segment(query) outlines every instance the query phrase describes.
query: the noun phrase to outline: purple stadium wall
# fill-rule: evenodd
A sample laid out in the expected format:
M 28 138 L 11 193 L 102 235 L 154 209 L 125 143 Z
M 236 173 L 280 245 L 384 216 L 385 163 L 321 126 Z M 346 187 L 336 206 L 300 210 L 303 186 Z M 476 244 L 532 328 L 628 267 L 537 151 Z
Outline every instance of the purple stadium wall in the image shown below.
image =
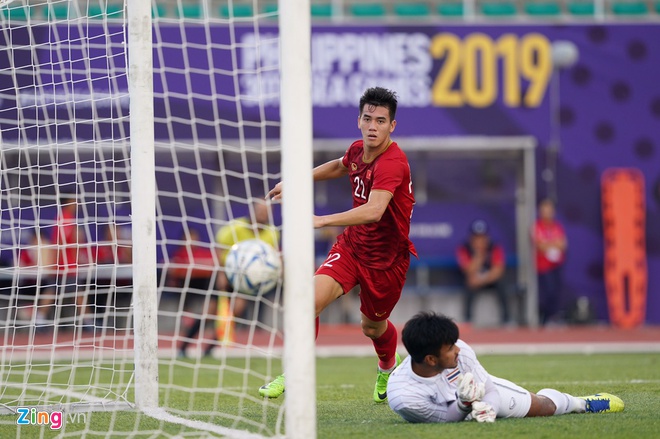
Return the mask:
M 383 85 L 399 91 L 400 103 L 396 136 L 497 135 L 534 135 L 539 141 L 538 170 L 545 168 L 545 152 L 551 136 L 550 79 L 552 68 L 548 63 L 552 41 L 571 40 L 580 52 L 576 65 L 560 71 L 560 145 L 557 175 L 558 216 L 566 226 L 570 248 L 565 270 L 566 300 L 582 294 L 591 298 L 600 319 L 607 319 L 603 271 L 603 245 L 600 200 L 600 175 L 609 167 L 634 167 L 640 169 L 646 178 L 648 271 L 649 279 L 647 323 L 660 324 L 660 115 L 660 24 L 447 26 L 318 26 L 313 29 L 314 129 L 315 138 L 356 137 L 357 98 L 366 86 Z M 256 39 L 252 28 L 237 28 L 236 39 L 244 45 L 239 51 L 238 63 L 247 70 L 259 66 L 263 71 L 258 81 L 256 75 L 242 74 L 236 84 L 231 78 L 196 75 L 193 81 L 185 82 L 181 74 L 155 67 L 157 135 L 161 140 L 170 140 L 164 127 L 165 103 L 172 115 L 192 122 L 174 124 L 172 133 L 177 140 L 191 138 L 194 129 L 199 137 L 211 139 L 239 137 L 238 127 L 194 124 L 195 120 L 212 120 L 215 111 L 228 121 L 237 118 L 236 102 L 204 99 L 213 87 L 227 96 L 242 95 L 241 109 L 245 120 L 268 124 L 267 135 L 278 137 L 278 93 L 276 27 L 262 25 L 260 39 L 270 41 L 271 49 L 258 52 L 250 48 Z M 416 221 L 432 222 L 436 217 L 454 225 L 455 235 L 436 237 L 437 242 L 417 242 L 426 258 L 434 251 L 448 253 L 461 238 L 469 219 L 479 214 L 490 218 L 499 237 L 513 253 L 513 218 L 509 216 L 511 199 L 497 198 L 483 212 L 469 203 L 430 203 L 418 206 Z M 209 70 L 208 56 L 195 47 L 185 49 L 163 48 L 162 57 L 170 67 L 184 67 L 184 49 L 192 66 Z M 186 41 L 202 43 L 209 37 L 216 43 L 230 43 L 228 28 L 217 26 L 209 34 L 196 24 L 186 26 Z M 156 41 L 181 42 L 179 28 L 161 24 L 156 33 Z M 219 44 L 211 53 L 215 68 L 233 69 L 232 60 Z M 199 93 L 192 101 L 163 94 L 165 81 L 169 91 Z M 1 128 L 5 142 L 16 136 L 16 127 L 6 123 Z M 8 115 L 13 104 L 11 96 L 3 95 L 0 113 Z M 243 135 L 250 138 L 260 135 L 259 129 L 242 125 Z M 546 183 L 538 178 L 539 197 L 546 194 Z M 502 191 L 511 185 L 508 175 L 502 177 Z M 93 131 L 82 125 L 78 139 Z M 426 165 L 423 160 L 411 163 L 413 168 Z M 266 95 L 254 95 L 257 84 Z M 40 111 L 56 111 L 53 105 Z M 101 133 L 108 133 L 111 127 L 102 127 Z M 0 82 L 0 90 L 9 88 Z

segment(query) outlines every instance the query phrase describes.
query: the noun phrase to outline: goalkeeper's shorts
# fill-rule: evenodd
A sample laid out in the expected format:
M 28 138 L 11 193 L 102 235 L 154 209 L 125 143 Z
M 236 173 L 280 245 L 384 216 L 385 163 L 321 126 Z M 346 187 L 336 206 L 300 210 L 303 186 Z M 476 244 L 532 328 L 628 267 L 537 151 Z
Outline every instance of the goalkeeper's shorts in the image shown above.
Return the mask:
M 526 416 L 530 409 L 531 405 L 531 395 L 529 391 L 521 387 L 510 381 L 495 377 L 491 375 L 491 379 L 495 385 L 500 396 L 500 406 L 497 412 L 497 418 L 522 418 Z

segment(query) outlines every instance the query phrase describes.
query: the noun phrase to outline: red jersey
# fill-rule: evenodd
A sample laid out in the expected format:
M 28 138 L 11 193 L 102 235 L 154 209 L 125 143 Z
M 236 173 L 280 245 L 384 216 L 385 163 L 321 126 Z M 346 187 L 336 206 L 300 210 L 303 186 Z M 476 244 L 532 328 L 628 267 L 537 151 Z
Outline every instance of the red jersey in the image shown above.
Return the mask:
M 496 243 L 491 243 L 487 250 L 487 256 L 482 267 L 480 268 L 480 272 L 484 272 L 490 270 L 493 266 L 506 264 L 506 256 L 503 247 Z M 457 248 L 456 255 L 457 262 L 460 268 L 464 270 L 470 265 L 473 257 L 473 250 L 469 243 L 464 243 Z
M 119 246 L 116 242 L 102 241 L 97 243 L 95 259 L 96 264 L 102 265 L 109 264 L 123 264 L 130 263 L 131 257 L 130 253 L 131 249 L 125 246 Z
M 53 233 L 52 242 L 57 244 L 57 266 L 59 270 L 63 269 L 76 270 L 78 265 L 78 254 L 80 250 L 78 239 L 78 229 L 75 214 L 63 209 L 57 219 L 57 223 Z
M 209 247 L 191 244 L 192 245 L 183 245 L 176 250 L 172 257 L 172 263 L 182 266 L 172 270 L 172 274 L 177 277 L 184 278 L 189 271 L 191 278 L 199 278 L 210 277 L 215 270 L 215 266 L 213 252 Z
M 353 208 L 366 204 L 372 190 L 384 190 L 391 193 L 392 197 L 380 221 L 373 223 L 346 227 L 340 238 L 348 243 L 356 258 L 365 266 L 376 269 L 385 270 L 401 257 L 411 253 L 416 256 L 415 248 L 409 238 L 410 222 L 415 201 L 412 186 L 411 173 L 407 157 L 396 143 L 392 142 L 386 150 L 370 163 L 363 162 L 363 141 L 359 140 L 353 143 L 348 149 L 342 159 L 343 165 L 348 168 L 353 191 Z
M 565 239 L 565 232 L 561 224 L 554 220 L 549 222 L 538 219 L 534 226 L 533 237 L 534 241 L 542 243 L 561 239 Z M 565 252 L 555 249 L 546 252 L 542 252 L 537 249 L 536 254 L 537 273 L 545 273 L 563 264 L 565 257 Z
M 19 249 L 19 266 L 27 268 L 38 268 L 39 264 L 39 247 L 36 245 L 32 245 L 27 247 Z

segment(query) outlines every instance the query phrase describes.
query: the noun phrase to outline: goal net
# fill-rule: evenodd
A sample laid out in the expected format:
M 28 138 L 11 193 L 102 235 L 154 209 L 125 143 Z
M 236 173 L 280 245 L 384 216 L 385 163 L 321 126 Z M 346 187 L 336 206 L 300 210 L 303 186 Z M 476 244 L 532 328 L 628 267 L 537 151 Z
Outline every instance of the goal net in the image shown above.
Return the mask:
M 262 400 L 256 390 L 282 372 L 285 328 L 282 285 L 255 295 L 238 294 L 227 282 L 221 265 L 231 243 L 243 238 L 238 229 L 279 234 L 288 214 L 278 205 L 265 204 L 264 195 L 281 177 L 280 131 L 286 136 L 278 110 L 263 105 L 280 100 L 279 71 L 280 67 L 277 11 L 256 2 L 157 2 L 138 9 L 151 12 L 153 24 L 151 36 L 144 17 L 135 17 L 132 4 L 87 0 L 18 0 L 0 2 L 0 262 L 0 414 L 0 436 L 37 437 L 55 429 L 72 437 L 274 437 L 285 433 L 284 400 Z M 141 55 L 128 50 L 137 31 L 153 57 L 153 75 L 140 69 Z M 294 285 L 297 266 L 312 280 L 308 263 L 284 266 Z M 153 101 L 155 143 L 144 122 Z M 291 379 L 286 405 L 295 400 L 296 383 Z M 153 223 L 142 213 L 155 200 Z M 153 100 L 140 93 L 150 88 L 153 77 Z M 154 246 L 153 262 L 142 257 Z M 310 300 L 309 334 L 314 333 Z M 134 135 L 146 126 L 146 137 Z M 142 112 L 139 100 L 148 102 Z M 142 80 L 136 95 L 135 82 Z

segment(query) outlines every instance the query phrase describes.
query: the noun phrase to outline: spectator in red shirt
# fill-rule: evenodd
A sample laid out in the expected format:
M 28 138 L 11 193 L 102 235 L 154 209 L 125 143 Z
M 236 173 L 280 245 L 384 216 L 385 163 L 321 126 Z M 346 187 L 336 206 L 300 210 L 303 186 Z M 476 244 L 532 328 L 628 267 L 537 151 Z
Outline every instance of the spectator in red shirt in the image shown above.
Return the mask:
M 465 277 L 464 306 L 464 321 L 469 324 L 472 322 L 472 307 L 474 299 L 477 294 L 486 290 L 494 290 L 498 297 L 501 308 L 501 317 L 502 323 L 509 324 L 509 317 L 508 300 L 505 287 L 502 281 L 505 271 L 505 253 L 501 245 L 493 242 L 488 233 L 488 224 L 482 220 L 475 220 L 470 227 L 470 235 L 467 241 L 457 248 L 456 255 L 458 264 Z
M 535 223 L 532 236 L 536 252 L 536 260 L 539 289 L 539 314 L 541 323 L 546 324 L 553 321 L 558 321 L 561 317 L 561 273 L 567 247 L 567 241 L 565 232 L 562 226 L 555 218 L 555 203 L 550 199 L 545 199 L 540 202 L 538 212 L 538 218 Z

